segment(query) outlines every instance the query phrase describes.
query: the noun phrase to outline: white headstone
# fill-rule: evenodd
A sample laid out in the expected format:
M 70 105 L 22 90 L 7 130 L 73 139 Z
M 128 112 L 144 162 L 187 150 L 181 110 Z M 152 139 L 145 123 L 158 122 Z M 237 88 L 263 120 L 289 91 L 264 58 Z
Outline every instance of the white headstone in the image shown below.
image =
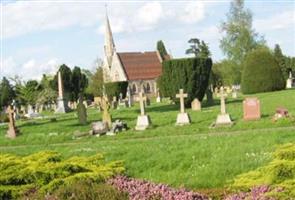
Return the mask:
M 135 128 L 137 130 L 141 131 L 146 129 L 150 126 L 151 122 L 151 121 L 148 115 L 146 115 L 145 110 L 144 102 L 146 99 L 146 97 L 144 97 L 142 92 L 139 92 L 139 96 L 140 110 L 140 114 L 137 119 L 137 124 Z
M 175 97 L 180 99 L 180 112 L 177 116 L 177 120 L 176 125 L 183 125 L 190 124 L 190 118 L 188 114 L 188 113 L 185 112 L 184 99 L 185 98 L 188 96 L 187 94 L 183 92 L 183 89 L 180 89 L 179 92 L 179 94 L 175 95 L 177 96 Z
M 232 125 L 232 122 L 230 118 L 229 114 L 226 113 L 226 111 L 225 98 L 228 96 L 226 95 L 228 94 L 224 93 L 224 89 L 222 86 L 220 89 L 220 93 L 217 95 L 220 97 L 221 109 L 221 114 L 218 115 L 217 118 L 215 125 L 215 126 L 226 125 Z

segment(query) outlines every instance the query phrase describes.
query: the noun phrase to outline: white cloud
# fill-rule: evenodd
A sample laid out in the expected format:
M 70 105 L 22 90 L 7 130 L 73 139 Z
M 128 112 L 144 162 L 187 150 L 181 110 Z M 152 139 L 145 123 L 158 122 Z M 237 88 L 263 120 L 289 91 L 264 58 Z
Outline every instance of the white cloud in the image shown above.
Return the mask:
M 269 18 L 263 19 L 258 19 L 253 22 L 255 29 L 259 32 L 270 31 L 275 30 L 279 30 L 283 29 L 292 28 L 294 29 L 295 25 L 295 11 L 293 10 L 289 11 L 286 11 L 275 15 Z
M 48 30 L 58 30 L 61 28 L 67 27 L 75 25 L 84 26 L 90 26 L 95 24 L 102 17 L 102 13 L 97 12 L 97 6 L 94 4 L 70 3 L 55 2 L 17 1 L 18 2 L 8 3 L 3 6 L 3 34 L 4 38 L 7 38 L 22 35 L 28 33 L 39 31 Z
M 1 75 L 3 76 L 12 77 L 16 75 L 20 76 L 21 78 L 25 80 L 34 79 L 40 80 L 42 78 L 42 74 L 55 74 L 60 64 L 57 59 L 53 58 L 46 61 L 42 63 L 43 62 L 37 62 L 36 59 L 31 59 L 26 62 L 22 64 L 17 64 L 14 59 L 13 57 L 7 57 L 9 58 L 3 60 L 2 72 Z
M 99 23 L 98 33 L 102 33 L 104 29 L 102 24 L 104 24 L 104 4 L 101 2 L 72 2 L 28 1 L 18 1 L 14 2 L 8 3 L 3 6 L 3 34 L 4 38 L 9 38 L 34 32 L 52 30 L 58 30 L 73 26 L 85 27 L 84 26 L 96 27 Z M 153 29 L 160 25 L 167 22 L 196 23 L 204 19 L 205 11 L 204 1 L 199 1 L 185 3 L 181 2 L 182 3 L 177 2 L 175 6 L 171 6 L 170 3 L 153 1 L 152 2 L 132 3 L 120 3 L 116 2 L 110 3 L 109 12 L 113 33 L 124 32 L 144 31 Z
M 184 22 L 187 23 L 195 23 L 200 21 L 204 19 L 205 13 L 205 6 L 203 1 L 197 1 L 193 2 L 190 2 L 186 4 L 184 8 L 184 12 L 179 12 L 178 15 L 179 19 Z

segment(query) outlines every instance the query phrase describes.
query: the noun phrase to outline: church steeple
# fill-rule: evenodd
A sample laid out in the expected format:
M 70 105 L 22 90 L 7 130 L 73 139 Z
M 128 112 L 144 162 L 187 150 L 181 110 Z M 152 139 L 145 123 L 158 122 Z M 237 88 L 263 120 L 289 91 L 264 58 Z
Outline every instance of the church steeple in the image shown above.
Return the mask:
M 114 42 L 113 37 L 109 20 L 107 12 L 107 7 L 106 10 L 105 27 L 105 40 L 104 45 L 105 61 L 106 61 L 108 66 L 111 67 L 112 62 L 112 58 L 115 52 L 116 51 Z

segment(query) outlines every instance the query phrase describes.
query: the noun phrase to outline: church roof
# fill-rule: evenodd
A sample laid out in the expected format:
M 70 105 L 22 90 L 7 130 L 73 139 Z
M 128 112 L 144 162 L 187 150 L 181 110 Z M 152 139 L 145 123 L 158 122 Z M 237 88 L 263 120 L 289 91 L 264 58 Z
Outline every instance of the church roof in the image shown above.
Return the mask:
M 161 62 L 160 57 L 156 51 L 152 51 L 154 52 L 127 52 L 117 53 L 126 74 L 128 80 L 137 80 L 152 79 L 156 78 L 160 76 L 162 72 L 162 66 Z

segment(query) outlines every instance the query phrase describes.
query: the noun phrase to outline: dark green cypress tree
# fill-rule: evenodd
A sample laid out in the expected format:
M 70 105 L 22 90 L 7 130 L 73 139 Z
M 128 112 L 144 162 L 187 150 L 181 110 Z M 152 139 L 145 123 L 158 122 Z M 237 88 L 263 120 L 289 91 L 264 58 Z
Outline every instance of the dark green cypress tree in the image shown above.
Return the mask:
M 164 44 L 162 40 L 159 40 L 157 43 L 157 50 L 158 50 L 163 61 L 167 59 L 168 55 L 167 51 Z

